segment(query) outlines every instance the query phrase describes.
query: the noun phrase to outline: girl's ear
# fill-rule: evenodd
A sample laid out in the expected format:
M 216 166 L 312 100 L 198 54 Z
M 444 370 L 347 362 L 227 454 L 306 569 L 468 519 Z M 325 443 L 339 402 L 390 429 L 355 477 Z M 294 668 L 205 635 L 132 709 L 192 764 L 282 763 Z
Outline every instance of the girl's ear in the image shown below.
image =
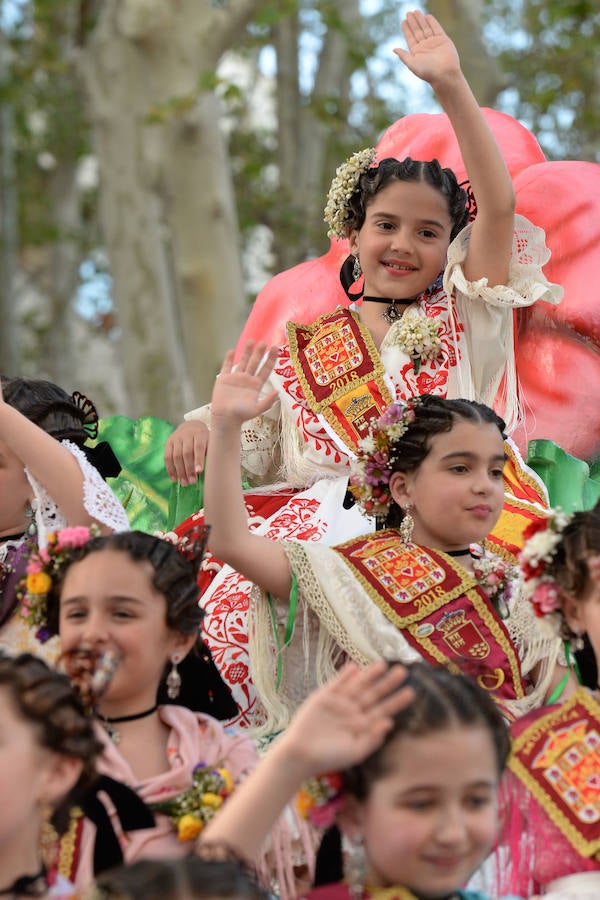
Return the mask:
M 357 229 L 353 229 L 350 233 L 349 237 L 350 253 L 356 255 L 359 249 L 358 242 L 358 237 L 359 233 Z
M 363 805 L 357 798 L 350 796 L 345 796 L 342 808 L 336 813 L 336 821 L 339 827 L 340 831 L 349 836 L 354 836 L 362 831 L 363 821 Z
M 573 595 L 562 592 L 562 611 L 565 621 L 572 632 L 576 634 L 581 634 L 585 632 L 585 627 L 583 610 L 585 601 L 576 599 Z
M 198 634 L 185 635 L 179 632 L 172 632 L 172 638 L 171 647 L 169 655 L 176 654 L 180 655 L 180 661 L 186 657 L 198 639 Z
M 398 506 L 405 507 L 411 498 L 411 486 L 412 480 L 409 473 L 401 472 L 398 471 L 393 473 L 390 479 L 389 486 L 392 497 Z
M 81 759 L 54 752 L 49 752 L 46 762 L 47 767 L 42 780 L 40 802 L 53 806 L 60 802 L 76 784 L 81 774 L 83 767 L 83 763 Z

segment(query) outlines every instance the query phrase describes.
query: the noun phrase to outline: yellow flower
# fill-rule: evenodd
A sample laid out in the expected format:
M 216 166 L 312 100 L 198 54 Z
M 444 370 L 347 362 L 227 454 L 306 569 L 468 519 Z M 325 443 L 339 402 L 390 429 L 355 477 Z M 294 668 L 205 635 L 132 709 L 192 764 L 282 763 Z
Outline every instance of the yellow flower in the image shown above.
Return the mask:
M 178 839 L 181 841 L 186 841 L 195 838 L 202 830 L 204 826 L 202 820 L 196 816 L 191 814 L 186 814 L 179 819 L 178 824 Z
M 314 797 L 309 792 L 304 789 L 298 791 L 296 798 L 296 805 L 299 813 L 303 819 L 308 819 L 309 814 L 315 804 Z
M 223 789 L 226 794 L 230 794 L 234 788 L 234 783 L 231 775 L 226 768 L 218 768 L 217 770 L 223 779 L 224 785 Z
M 43 572 L 27 574 L 26 585 L 27 592 L 33 594 L 46 594 L 50 589 L 52 584 L 52 580 L 48 574 Z
M 217 794 L 210 792 L 208 792 L 203 794 L 201 799 L 203 804 L 212 808 L 216 810 L 222 805 L 223 801 L 223 797 Z

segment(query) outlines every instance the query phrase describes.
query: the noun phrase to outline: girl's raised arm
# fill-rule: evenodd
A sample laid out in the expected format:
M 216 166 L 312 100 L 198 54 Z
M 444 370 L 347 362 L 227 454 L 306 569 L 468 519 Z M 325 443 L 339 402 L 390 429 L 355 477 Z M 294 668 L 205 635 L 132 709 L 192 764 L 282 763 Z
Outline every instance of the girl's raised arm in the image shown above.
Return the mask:
M 281 546 L 275 541 L 253 534 L 248 527 L 240 476 L 240 433 L 243 422 L 263 413 L 271 406 L 276 398 L 276 391 L 261 397 L 261 391 L 274 365 L 279 350 L 272 347 L 263 361 L 267 345 L 247 342 L 235 370 L 233 370 L 233 350 L 226 355 L 221 372 L 216 380 L 211 403 L 211 437 L 208 448 L 204 489 L 205 521 L 211 527 L 209 542 L 211 552 L 265 590 L 283 598 L 288 597 L 291 586 L 291 575 L 287 558 Z
M 60 442 L 28 419 L 27 417 L 4 401 L 0 382 L 0 438 L 19 459 L 33 477 L 41 483 L 60 509 L 69 525 L 91 525 L 94 521 L 85 508 L 83 495 L 84 479 L 82 472 L 75 458 Z
M 463 265 L 466 278 L 471 281 L 486 277 L 490 286 L 507 283 L 513 236 L 515 196 L 511 178 L 499 148 L 463 73 L 455 46 L 434 16 L 417 11 L 408 13 L 402 25 L 408 49 L 399 48 L 394 51 L 406 66 L 417 76 L 430 84 L 453 127 L 477 204 L 477 215 L 470 238 L 466 259 Z
M 340 771 L 360 762 L 379 747 L 393 723 L 393 716 L 415 699 L 412 687 L 401 687 L 406 678 L 406 671 L 400 664 L 389 668 L 385 662 L 376 662 L 361 670 L 353 663 L 347 664 L 333 680 L 313 693 L 300 707 L 286 731 L 277 740 L 265 757 L 236 790 L 219 813 L 203 830 L 200 842 L 222 842 L 232 847 L 250 860 L 257 856 L 265 839 L 284 807 L 307 778 L 333 770 Z

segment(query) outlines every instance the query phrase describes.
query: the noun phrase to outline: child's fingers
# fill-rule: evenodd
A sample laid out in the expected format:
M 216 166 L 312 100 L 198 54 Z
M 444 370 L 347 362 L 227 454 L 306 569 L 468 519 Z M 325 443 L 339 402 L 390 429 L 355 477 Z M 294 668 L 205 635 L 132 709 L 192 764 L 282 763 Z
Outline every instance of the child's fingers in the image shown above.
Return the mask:
M 234 350 L 230 349 L 226 353 L 221 367 L 220 374 L 223 375 L 231 373 L 233 367 L 234 355 Z M 249 351 L 246 344 L 246 346 L 242 352 L 242 356 L 240 359 L 240 364 L 245 353 Z

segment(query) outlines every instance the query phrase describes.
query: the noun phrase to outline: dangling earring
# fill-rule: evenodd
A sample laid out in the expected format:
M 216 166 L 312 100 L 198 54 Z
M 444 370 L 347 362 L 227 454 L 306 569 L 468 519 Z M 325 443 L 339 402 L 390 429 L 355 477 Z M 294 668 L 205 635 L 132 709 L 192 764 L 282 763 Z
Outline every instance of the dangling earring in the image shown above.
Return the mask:
M 352 272 L 353 278 L 355 282 L 360 278 L 362 274 L 362 270 L 358 254 L 356 254 L 354 258 L 354 262 Z
M 27 501 L 25 508 L 25 515 L 27 522 L 25 533 L 26 537 L 32 539 L 37 535 L 37 526 L 35 517 L 37 506 L 37 502 L 35 499 L 31 501 Z
M 181 659 L 181 655 L 178 653 L 174 653 L 171 657 L 171 661 L 172 667 L 166 679 L 167 693 L 168 697 L 173 700 L 179 696 L 181 685 L 181 677 L 178 671 L 177 666 Z
M 344 834 L 343 837 L 344 859 L 344 879 L 348 886 L 350 896 L 355 900 L 362 900 L 367 869 L 366 858 L 362 835 L 356 834 L 351 836 Z
M 579 630 L 574 631 L 574 637 L 570 640 L 572 652 L 575 652 L 583 650 L 585 645 L 582 634 Z
M 411 514 L 412 504 L 408 503 L 403 509 L 403 517 L 399 527 L 400 535 L 404 543 L 411 543 L 414 529 L 414 519 Z

